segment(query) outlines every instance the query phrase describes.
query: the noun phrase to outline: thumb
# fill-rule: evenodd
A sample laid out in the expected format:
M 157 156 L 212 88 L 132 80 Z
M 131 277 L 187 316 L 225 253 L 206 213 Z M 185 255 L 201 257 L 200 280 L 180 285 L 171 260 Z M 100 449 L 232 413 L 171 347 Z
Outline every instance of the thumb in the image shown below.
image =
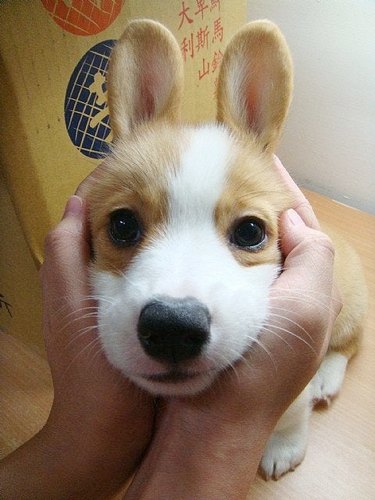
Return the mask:
M 47 345 L 52 338 L 59 337 L 59 342 L 64 343 L 66 339 L 72 332 L 65 325 L 82 328 L 82 321 L 77 320 L 80 314 L 86 318 L 83 314 L 84 308 L 86 311 L 94 310 L 95 305 L 90 298 L 90 292 L 88 274 L 88 268 L 90 256 L 90 247 L 88 241 L 88 225 L 83 200 L 77 196 L 72 196 L 67 203 L 63 217 L 59 224 L 48 233 L 45 242 L 45 259 L 41 269 L 41 277 L 43 296 L 43 304 L 45 332 Z
M 324 233 L 319 230 L 307 227 L 302 219 L 296 211 L 292 209 L 282 214 L 280 219 L 281 247 L 285 259 L 284 264 L 284 272 L 281 278 L 295 279 L 295 274 L 300 273 L 299 283 L 310 275 L 312 286 L 316 294 L 320 294 L 323 300 L 324 294 L 326 297 L 326 305 L 330 304 L 331 318 L 331 324 L 336 319 L 342 308 L 342 298 L 336 282 L 334 278 L 334 263 L 335 253 L 333 245 L 329 237 Z
M 289 210 L 280 217 L 281 248 L 285 258 L 282 272 L 272 287 L 271 292 L 271 309 L 287 311 L 290 323 L 300 325 L 301 337 L 308 334 L 307 340 L 313 343 L 315 352 L 321 355 L 325 352 L 329 338 L 327 334 L 338 311 L 333 307 L 334 285 L 333 274 L 334 252 L 333 246 L 328 236 L 318 230 L 308 227 L 294 210 Z M 291 338 L 287 335 L 289 343 L 298 350 L 298 337 Z
M 328 279 L 322 281 L 319 285 L 327 284 L 334 279 L 333 277 L 334 248 L 330 239 L 326 234 L 317 229 L 313 229 L 307 226 L 299 215 L 295 210 L 291 209 L 282 214 L 280 221 L 280 241 L 281 249 L 285 259 L 283 268 L 284 272 L 288 270 L 300 271 L 301 275 L 298 282 L 307 277 L 313 278 L 314 283 L 318 284 L 322 271 Z M 324 290 L 321 291 L 330 295 L 330 290 Z
M 68 200 L 63 217 L 59 224 L 49 232 L 45 240 L 45 260 L 41 270 L 42 280 L 46 285 L 53 285 L 53 289 L 57 291 L 60 285 L 65 286 L 69 284 L 74 284 L 74 289 L 77 285 L 77 282 L 82 284 L 84 280 L 82 274 L 86 272 L 86 268 L 89 261 L 90 251 L 87 219 L 83 200 L 77 196 L 73 196 Z M 47 278 L 48 274 L 54 274 L 56 279 L 51 281 L 47 279 L 43 280 L 43 277 Z M 62 279 L 57 279 L 59 275 Z
M 72 195 L 69 199 L 65 207 L 64 212 L 62 219 L 63 220 L 69 217 L 76 217 L 80 218 L 81 214 L 82 214 L 83 202 L 82 198 L 76 195 Z
M 292 252 L 297 249 L 301 252 L 300 245 L 302 245 L 306 251 L 312 250 L 314 248 L 318 251 L 320 246 L 326 248 L 333 260 L 334 254 L 334 248 L 328 236 L 319 230 L 308 227 L 300 216 L 297 211 L 290 209 L 283 213 L 280 219 L 281 247 L 284 256 L 287 259 Z

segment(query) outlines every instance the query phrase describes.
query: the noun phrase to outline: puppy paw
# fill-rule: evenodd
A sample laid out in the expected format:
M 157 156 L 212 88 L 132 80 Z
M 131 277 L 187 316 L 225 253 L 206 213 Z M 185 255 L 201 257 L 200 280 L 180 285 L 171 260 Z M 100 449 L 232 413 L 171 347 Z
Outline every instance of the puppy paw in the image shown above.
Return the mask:
M 272 479 L 277 480 L 289 471 L 294 471 L 297 466 L 301 463 L 305 455 L 307 443 L 307 438 L 305 433 L 283 434 L 285 433 L 274 432 L 270 438 L 265 449 L 260 465 L 260 474 L 267 480 Z
M 348 359 L 342 354 L 335 352 L 330 352 L 325 357 L 319 369 L 311 382 L 311 386 L 312 394 L 311 399 L 314 407 L 321 406 L 328 407 L 331 403 L 334 397 L 336 397 L 341 388 L 345 374 Z

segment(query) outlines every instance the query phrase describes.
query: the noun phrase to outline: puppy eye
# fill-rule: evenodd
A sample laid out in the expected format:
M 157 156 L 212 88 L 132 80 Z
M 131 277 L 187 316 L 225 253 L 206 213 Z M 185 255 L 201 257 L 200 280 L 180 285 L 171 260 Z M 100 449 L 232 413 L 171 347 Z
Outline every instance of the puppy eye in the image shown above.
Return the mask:
M 264 223 L 257 218 L 253 217 L 246 217 L 238 222 L 232 231 L 231 236 L 231 242 L 238 247 L 253 251 L 258 250 L 261 246 L 265 242 L 267 238 Z
M 142 235 L 141 227 L 134 213 L 128 209 L 120 209 L 110 213 L 109 234 L 112 240 L 116 245 L 123 246 L 133 246 L 139 241 Z

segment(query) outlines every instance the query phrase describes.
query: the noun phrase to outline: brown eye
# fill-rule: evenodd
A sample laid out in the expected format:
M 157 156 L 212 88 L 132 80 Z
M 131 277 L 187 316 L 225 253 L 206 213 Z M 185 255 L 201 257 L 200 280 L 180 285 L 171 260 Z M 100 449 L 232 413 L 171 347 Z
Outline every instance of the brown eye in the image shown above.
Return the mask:
M 117 245 L 126 247 L 135 245 L 141 238 L 142 234 L 141 227 L 134 213 L 128 209 L 120 209 L 110 213 L 109 232 L 111 240 Z
M 231 243 L 240 248 L 247 250 L 254 251 L 258 250 L 267 239 L 264 223 L 260 219 L 253 217 L 247 217 L 242 219 L 235 225 L 233 229 L 230 237 Z

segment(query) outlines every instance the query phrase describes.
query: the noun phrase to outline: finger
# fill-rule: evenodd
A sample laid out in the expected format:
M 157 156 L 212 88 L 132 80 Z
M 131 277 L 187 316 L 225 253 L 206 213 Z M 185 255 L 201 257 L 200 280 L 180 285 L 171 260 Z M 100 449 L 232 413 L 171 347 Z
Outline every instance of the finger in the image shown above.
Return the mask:
M 333 247 L 331 242 L 327 235 L 318 229 L 312 228 L 306 224 L 306 223 L 299 213 L 294 209 L 290 209 L 283 213 L 280 218 L 280 240 L 281 248 L 285 256 L 288 257 L 297 246 L 301 244 L 307 245 L 312 240 L 317 239 L 326 242 L 333 254 Z
M 302 192 L 284 167 L 278 157 L 274 155 L 274 163 L 275 167 L 281 178 L 284 183 L 293 196 L 293 201 L 292 208 L 298 213 L 305 223 L 308 226 L 315 229 L 319 229 L 320 227 L 319 223 L 316 217 L 310 204 Z
M 85 199 L 92 186 L 99 182 L 105 175 L 108 169 L 105 163 L 102 163 L 91 172 L 79 185 L 75 193 L 75 194 L 84 199 Z
M 87 263 L 89 256 L 89 248 L 87 244 L 87 234 L 89 230 L 85 204 L 81 197 L 74 195 L 69 198 L 66 205 L 62 219 L 58 225 L 48 233 L 45 242 L 45 258 L 52 257 L 63 260 L 59 252 L 73 250 L 72 255 L 79 249 L 86 251 L 76 254 L 82 257 L 84 262 Z
M 280 221 L 280 241 L 283 252 L 286 256 L 282 272 L 271 287 L 269 298 L 269 315 L 259 338 L 259 344 L 248 354 L 253 357 L 254 353 L 266 362 L 273 359 L 277 374 L 281 376 L 295 373 L 300 363 L 309 363 L 309 371 L 308 375 L 312 376 L 328 346 L 330 329 L 338 313 L 337 308 L 332 308 L 334 250 L 330 239 L 322 232 L 308 227 L 297 213 L 292 209 L 282 214 Z
M 326 332 L 332 323 L 331 319 L 337 315 L 337 308 L 332 306 L 334 249 L 331 241 L 324 233 L 307 227 L 297 213 L 292 210 L 282 215 L 280 222 L 281 234 L 281 246 L 286 257 L 283 271 L 272 288 L 271 307 L 275 306 L 287 310 L 291 325 L 297 323 L 300 327 L 300 338 L 288 339 L 295 345 L 297 341 L 303 339 L 308 343 L 313 342 L 312 348 L 316 348 L 319 352 L 324 351 L 327 345 Z
M 77 195 L 72 195 L 68 200 L 66 204 L 62 218 L 62 220 L 63 220 L 71 216 L 80 218 L 80 215 L 83 208 L 83 202 L 82 198 Z
M 43 286 L 48 289 L 51 294 L 56 297 L 77 297 L 88 291 L 87 278 L 87 270 L 90 257 L 90 247 L 87 240 L 88 227 L 86 215 L 85 206 L 81 198 L 76 196 L 72 196 L 67 203 L 62 221 L 52 230 L 48 234 L 45 241 L 45 261 L 42 267 Z
M 273 369 L 261 370 L 262 382 L 276 388 L 276 398 L 282 407 L 286 407 L 302 390 L 315 373 L 328 347 L 334 317 L 336 313 L 331 307 L 334 251 L 330 240 L 322 233 L 305 225 L 296 212 L 292 215 L 288 212 L 283 214 L 280 221 L 281 235 L 281 243 L 286 254 L 284 269 L 271 288 L 268 319 L 257 341 L 257 346 L 249 353 L 251 366 L 273 367 Z M 271 410 L 275 406 L 271 403 Z
M 66 205 L 60 226 L 60 230 L 64 231 L 65 225 L 68 231 L 72 229 L 71 226 L 72 224 L 76 226 L 78 233 L 82 235 L 88 246 L 87 250 L 90 252 L 91 238 L 86 204 L 83 198 L 75 194 L 70 197 Z
M 316 255 L 322 245 L 326 246 L 334 260 L 334 248 L 329 237 L 320 231 L 314 230 L 301 232 L 302 226 L 304 226 L 304 221 L 299 216 L 297 212 L 292 209 L 282 215 L 280 220 L 281 238 L 281 247 L 283 252 L 287 257 L 284 263 L 284 269 L 291 265 L 291 259 L 295 258 L 293 252 L 303 241 L 304 245 L 316 245 L 315 249 L 311 248 L 303 254 L 303 259 L 314 265 L 309 256 L 313 251 Z M 333 282 L 331 293 L 331 307 L 333 311 L 333 316 L 336 318 L 342 307 L 342 296 L 334 279 L 333 272 L 333 261 L 329 257 L 322 267 L 317 262 L 314 278 L 319 280 L 319 272 L 325 272 L 326 268 L 330 269 L 329 277 Z M 321 293 L 323 296 L 323 289 Z
M 84 216 L 85 211 L 84 202 L 80 197 L 74 195 L 71 196 L 66 204 L 62 218 L 59 224 L 48 233 L 44 243 L 44 262 L 41 268 L 41 274 L 45 273 L 46 265 L 55 253 L 55 250 L 61 246 L 61 241 L 66 234 L 70 234 L 73 239 L 80 239 L 80 235 L 86 235 L 87 231 L 87 222 Z
M 278 281 L 289 279 L 289 274 L 293 272 L 293 277 L 299 283 L 305 283 L 305 289 L 312 288 L 320 289 L 323 294 L 331 295 L 333 276 L 334 249 L 331 241 L 327 235 L 320 231 L 308 227 L 304 222 L 297 212 L 292 209 L 284 213 L 280 219 L 280 242 L 283 252 L 286 257 L 284 263 L 283 272 Z
M 88 269 L 90 258 L 90 248 L 86 238 L 87 228 L 87 222 L 84 202 L 78 196 L 72 196 L 67 203 L 62 221 L 48 234 L 45 243 L 45 260 L 42 267 L 41 276 L 43 295 L 44 332 L 47 350 L 59 366 L 59 356 L 54 355 L 59 352 L 65 354 L 61 357 L 62 363 L 70 356 L 74 360 L 76 350 L 83 350 L 90 342 L 94 342 L 96 333 L 96 316 L 97 304 L 91 297 L 88 274 Z M 80 335 L 80 332 L 87 332 L 87 335 Z

